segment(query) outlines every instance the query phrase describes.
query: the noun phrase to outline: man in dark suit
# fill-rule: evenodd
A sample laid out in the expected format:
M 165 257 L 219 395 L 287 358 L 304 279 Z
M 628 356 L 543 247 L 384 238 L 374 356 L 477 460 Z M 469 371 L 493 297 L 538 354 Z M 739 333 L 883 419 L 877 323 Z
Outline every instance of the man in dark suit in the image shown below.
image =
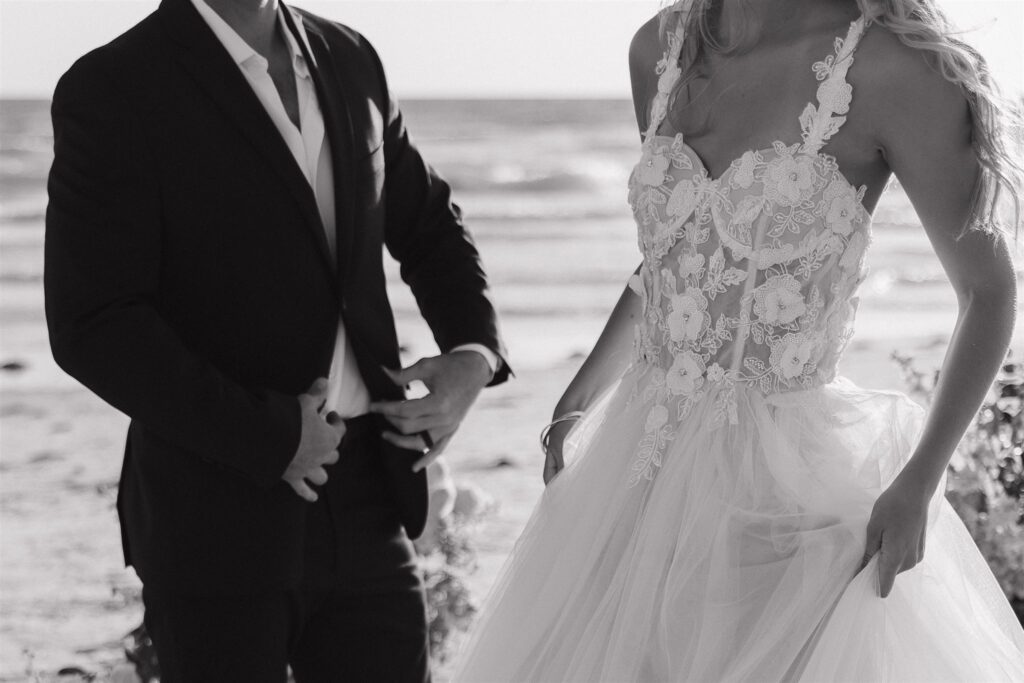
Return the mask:
M 59 365 L 131 419 L 118 499 L 125 557 L 142 579 L 147 622 L 166 681 L 283 681 L 289 664 L 299 681 L 421 681 L 429 678 L 423 594 L 409 540 L 422 530 L 426 508 L 425 464 L 443 448 L 483 386 L 503 381 L 509 374 L 479 257 L 445 183 L 412 146 L 376 53 L 359 33 L 269 0 L 164 0 L 153 14 L 113 42 L 86 55 L 60 80 L 53 101 L 55 149 L 47 217 L 45 291 L 51 346 Z M 395 257 L 442 352 L 402 371 L 382 266 L 382 246 Z M 403 401 L 403 384 L 421 378 L 431 391 L 422 399 Z

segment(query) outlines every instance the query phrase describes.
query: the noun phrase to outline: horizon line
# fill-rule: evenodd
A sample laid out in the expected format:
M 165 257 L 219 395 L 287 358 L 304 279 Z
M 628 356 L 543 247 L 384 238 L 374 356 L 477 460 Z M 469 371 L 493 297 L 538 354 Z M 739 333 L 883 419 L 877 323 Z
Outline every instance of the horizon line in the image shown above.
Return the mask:
M 584 101 L 633 102 L 630 96 L 592 95 L 568 96 L 563 95 L 559 96 L 539 93 L 538 94 L 510 95 L 461 95 L 457 94 L 447 95 L 410 95 L 397 97 L 398 102 L 411 101 L 427 102 L 434 101 L 506 101 L 510 102 L 531 101 Z M 52 96 L 47 96 L 28 94 L 14 94 L 12 95 L 0 95 L 0 101 L 7 102 L 48 102 L 52 100 Z

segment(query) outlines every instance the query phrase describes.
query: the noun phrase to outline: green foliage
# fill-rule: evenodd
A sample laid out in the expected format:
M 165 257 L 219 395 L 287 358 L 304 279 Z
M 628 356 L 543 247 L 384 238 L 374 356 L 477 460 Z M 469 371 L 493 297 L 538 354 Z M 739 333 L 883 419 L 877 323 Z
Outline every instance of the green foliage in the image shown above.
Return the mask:
M 968 529 L 1008 598 L 1019 605 L 1024 599 L 1024 409 L 1024 364 L 1008 357 L 992 385 L 992 389 L 958 447 L 949 465 L 946 496 Z M 916 368 L 912 358 L 894 352 L 893 358 L 901 368 L 910 391 L 928 404 L 932 397 L 938 373 L 925 373 Z

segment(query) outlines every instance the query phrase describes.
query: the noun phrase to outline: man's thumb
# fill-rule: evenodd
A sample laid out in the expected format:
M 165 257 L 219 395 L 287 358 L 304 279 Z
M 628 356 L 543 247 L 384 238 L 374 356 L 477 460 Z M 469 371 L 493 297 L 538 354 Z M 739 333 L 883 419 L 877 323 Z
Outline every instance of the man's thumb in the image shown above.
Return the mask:
M 426 377 L 424 360 L 422 359 L 407 367 L 395 370 L 382 366 L 381 367 L 394 384 L 398 386 L 405 386 L 415 380 L 422 380 Z

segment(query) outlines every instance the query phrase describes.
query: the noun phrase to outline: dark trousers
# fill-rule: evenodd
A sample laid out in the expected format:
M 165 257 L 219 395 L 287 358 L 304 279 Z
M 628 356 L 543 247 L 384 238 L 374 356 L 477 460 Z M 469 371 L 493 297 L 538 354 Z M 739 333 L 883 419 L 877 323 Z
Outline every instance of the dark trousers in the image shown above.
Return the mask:
M 352 420 L 341 447 L 339 463 L 328 470 L 330 479 L 308 511 L 306 526 L 305 572 L 301 586 L 253 595 L 210 598 L 182 595 L 144 586 L 145 623 L 156 648 L 163 683 L 285 682 L 289 664 L 297 682 L 423 682 L 430 679 L 424 594 L 411 545 L 387 496 L 378 454 L 378 435 L 369 417 Z

